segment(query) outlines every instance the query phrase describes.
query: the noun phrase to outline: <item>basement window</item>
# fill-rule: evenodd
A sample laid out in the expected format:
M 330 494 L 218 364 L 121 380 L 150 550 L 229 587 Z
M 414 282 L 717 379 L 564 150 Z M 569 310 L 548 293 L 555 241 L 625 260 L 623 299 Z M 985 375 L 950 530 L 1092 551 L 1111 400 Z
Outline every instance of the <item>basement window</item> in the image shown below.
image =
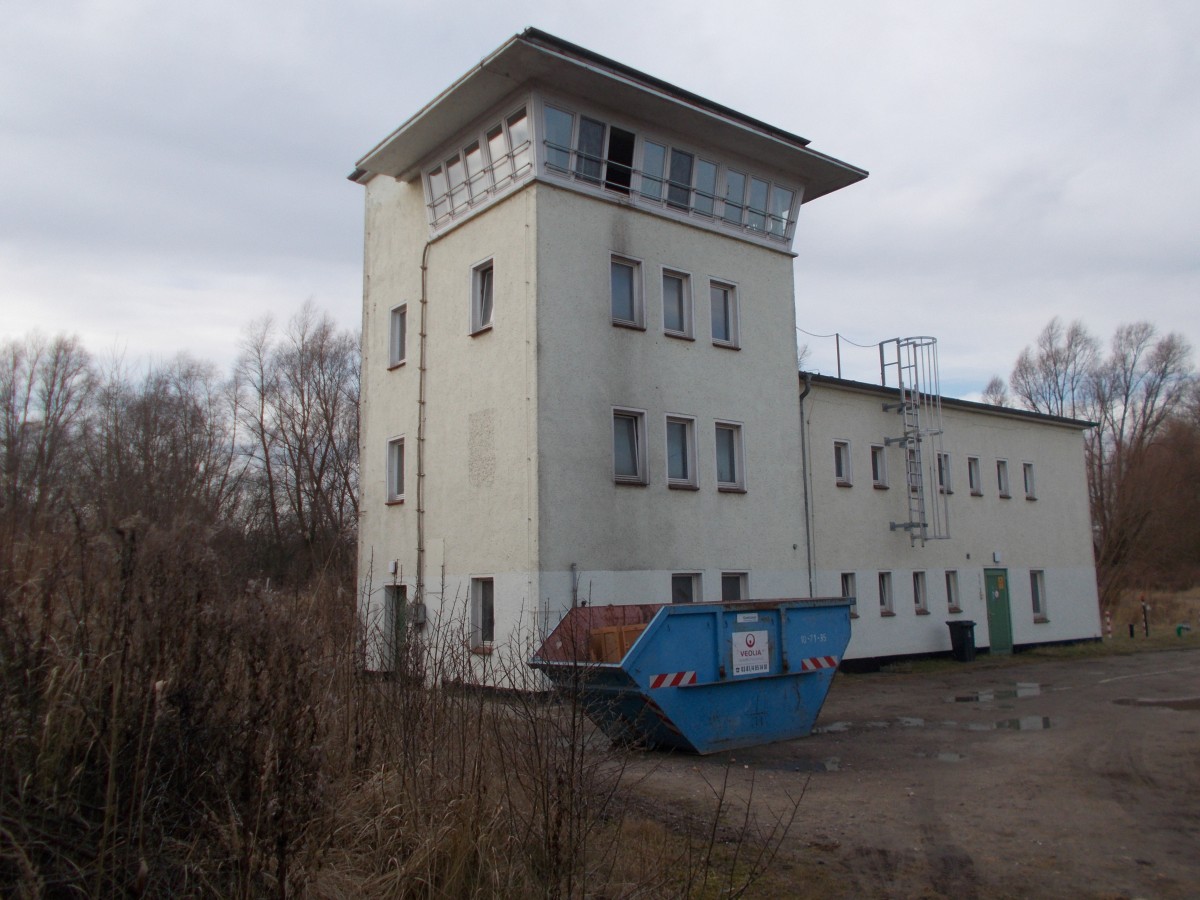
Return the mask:
M 475 652 L 490 653 L 495 639 L 494 580 L 490 576 L 471 579 L 471 606 L 472 648 Z

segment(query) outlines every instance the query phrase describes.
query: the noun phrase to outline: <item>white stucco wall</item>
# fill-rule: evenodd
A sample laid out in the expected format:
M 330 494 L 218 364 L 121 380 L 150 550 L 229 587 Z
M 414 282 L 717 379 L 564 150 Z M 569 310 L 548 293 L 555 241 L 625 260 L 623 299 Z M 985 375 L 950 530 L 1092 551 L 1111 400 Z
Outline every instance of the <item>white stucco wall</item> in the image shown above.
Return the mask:
M 570 604 L 572 562 L 579 567 L 580 597 L 594 603 L 666 602 L 673 572 L 702 572 L 702 598 L 719 600 L 721 571 L 745 571 L 751 597 L 799 596 L 806 592 L 799 472 L 791 254 L 770 250 L 547 184 L 536 187 L 538 210 L 539 500 L 538 513 L 542 603 L 553 612 Z M 612 408 L 626 407 L 645 410 L 649 484 L 632 486 L 613 482 Z M 639 260 L 645 309 L 645 330 L 613 326 L 610 309 L 610 262 L 613 254 Z M 666 473 L 665 417 L 670 414 L 695 417 L 698 490 L 670 490 Z M 714 424 L 718 419 L 742 423 L 745 453 L 746 493 L 717 491 Z M 662 269 L 688 273 L 693 294 L 693 341 L 663 334 Z M 736 284 L 740 307 L 740 350 L 715 346 L 711 337 L 709 280 Z
M 907 519 L 903 448 L 886 448 L 890 488 L 882 491 L 872 485 L 870 446 L 899 435 L 898 414 L 882 411 L 883 395 L 816 383 L 804 402 L 814 529 L 814 580 L 818 594 L 839 594 L 841 572 L 856 572 L 859 600 L 847 657 L 858 658 L 949 650 L 948 619 L 973 619 L 977 646 L 990 645 L 983 587 L 984 568 L 1007 569 L 1014 641 L 1016 645 L 1096 637 L 1101 635 L 1090 531 L 1081 429 L 1017 416 L 945 407 L 943 449 L 951 455 L 951 494 L 948 498 L 950 539 L 911 545 L 907 532 L 889 530 L 889 522 Z M 834 473 L 833 446 L 838 439 L 851 442 L 853 486 L 838 487 Z M 1034 622 L 1029 570 L 1044 570 L 1047 622 Z M 881 616 L 876 576 L 880 570 L 892 571 L 895 616 Z M 914 607 L 912 572 L 926 571 L 929 615 L 918 615 Z M 958 571 L 961 614 L 951 614 L 946 607 L 945 571 Z M 980 459 L 982 494 L 974 497 L 968 488 L 967 457 Z M 1007 459 L 1011 498 L 1002 500 L 997 489 L 995 460 Z M 1021 467 L 1027 462 L 1034 464 L 1036 500 L 1025 499 Z
M 533 195 L 526 189 L 512 195 L 433 242 L 429 249 L 426 316 L 425 597 L 431 622 L 442 620 L 460 627 L 472 578 L 489 577 L 495 582 L 497 632 L 510 628 L 536 595 L 537 537 L 534 516 L 537 504 L 536 459 L 535 246 Z M 369 622 L 379 622 L 389 560 L 398 561 L 398 579 L 416 597 L 421 262 L 428 235 L 421 185 L 376 177 L 367 186 L 366 260 L 363 340 L 362 469 L 363 498 L 359 542 L 360 582 L 369 599 L 360 606 Z M 495 267 L 493 328 L 473 335 L 469 332 L 472 268 L 489 258 Z M 406 440 L 406 495 L 403 504 L 386 504 L 385 471 L 387 440 L 401 435 Z M 402 367 L 388 368 L 389 311 L 402 301 L 408 303 L 407 361 Z

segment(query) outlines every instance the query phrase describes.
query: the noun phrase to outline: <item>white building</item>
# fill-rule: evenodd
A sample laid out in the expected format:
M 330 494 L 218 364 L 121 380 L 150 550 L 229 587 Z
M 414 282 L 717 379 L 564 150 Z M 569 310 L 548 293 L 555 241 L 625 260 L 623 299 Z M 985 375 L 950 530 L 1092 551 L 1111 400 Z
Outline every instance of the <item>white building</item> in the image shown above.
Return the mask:
M 892 571 L 894 580 L 957 565 L 957 548 L 1018 555 L 1026 545 L 1050 547 L 1035 534 L 1015 542 L 995 529 L 1044 526 L 1052 517 L 962 517 L 983 530 L 967 541 L 911 548 L 907 532 L 847 543 L 865 528 L 857 490 L 824 498 L 823 468 L 838 434 L 865 451 L 878 429 L 862 388 L 822 380 L 806 400 L 802 437 L 794 323 L 792 234 L 800 205 L 867 177 L 865 171 L 812 150 L 807 141 L 533 29 L 511 39 L 367 154 L 351 177 L 366 188 L 361 447 L 360 573 L 363 617 L 390 630 L 419 599 L 432 618 L 465 610 L 470 644 L 481 665 L 514 635 L 551 627 L 572 603 L 635 603 L 839 593 L 841 572 Z M 1004 434 L 1014 472 L 1026 458 L 1068 470 L 1061 485 L 1085 511 L 1072 532 L 1088 543 L 1079 428 L 1016 414 L 979 413 L 962 406 L 964 452 L 992 460 L 989 430 Z M 945 650 L 950 638 L 930 599 L 929 628 L 895 606 L 903 625 L 873 621 L 850 646 L 854 656 Z M 1096 619 L 1093 581 L 1090 613 L 1075 615 L 1051 606 L 1052 628 L 1027 632 L 1031 641 L 1095 635 L 1078 623 Z M 1066 567 L 1080 580 L 1079 540 L 1063 539 L 1069 558 L 1032 557 L 1053 596 Z M 975 616 L 969 575 L 983 569 L 959 565 L 963 609 Z M 1023 644 L 1027 631 L 1014 615 L 1014 640 Z M 1081 454 L 1072 464 L 1063 434 Z

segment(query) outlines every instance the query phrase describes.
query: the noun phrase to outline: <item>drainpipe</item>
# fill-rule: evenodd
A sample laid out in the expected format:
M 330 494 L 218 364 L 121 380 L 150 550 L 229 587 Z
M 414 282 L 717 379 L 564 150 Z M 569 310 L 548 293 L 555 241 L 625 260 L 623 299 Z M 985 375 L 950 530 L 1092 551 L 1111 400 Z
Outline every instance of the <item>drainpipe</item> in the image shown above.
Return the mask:
M 806 567 L 808 582 L 808 596 L 813 596 L 814 589 L 813 574 L 813 549 L 809 492 L 809 480 L 804 402 L 811 390 L 812 375 L 806 372 L 804 376 L 804 389 L 799 396 L 801 449 L 805 539 L 806 549 Z
M 571 609 L 578 607 L 578 590 L 579 580 L 578 565 L 572 562 L 570 566 L 571 576 Z
M 427 343 L 427 263 L 432 240 L 426 242 L 421 261 L 421 286 L 419 326 L 418 405 L 416 514 L 417 536 L 416 585 L 415 589 L 417 602 L 424 603 L 426 551 L 425 540 L 425 458 Z

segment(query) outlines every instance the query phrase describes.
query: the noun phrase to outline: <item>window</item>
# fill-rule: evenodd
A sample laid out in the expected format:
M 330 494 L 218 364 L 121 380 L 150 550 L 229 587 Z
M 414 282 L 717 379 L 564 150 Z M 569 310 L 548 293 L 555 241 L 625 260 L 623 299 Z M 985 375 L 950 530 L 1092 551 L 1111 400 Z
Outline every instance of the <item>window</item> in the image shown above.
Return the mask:
M 968 457 L 968 471 L 969 489 L 972 496 L 982 496 L 982 486 L 980 465 L 980 461 L 978 457 Z
M 693 419 L 679 416 L 668 416 L 666 421 L 667 467 L 668 486 L 673 489 L 696 489 L 698 485 L 696 474 L 695 432 Z
M 692 298 L 689 275 L 664 269 L 662 281 L 663 307 L 663 326 L 666 334 L 677 337 L 692 337 Z
M 580 122 L 575 171 L 579 179 L 595 184 L 600 184 L 606 132 L 606 124 L 583 116 Z
M 574 116 L 569 112 L 547 105 L 544 110 L 545 130 L 546 164 L 548 168 L 562 172 L 567 172 L 569 166 Z
M 952 613 L 957 613 L 962 611 L 960 607 L 959 600 L 958 574 L 956 570 L 947 570 L 945 573 L 945 582 L 948 611 Z
M 717 483 L 719 491 L 736 492 L 745 491 L 742 429 L 740 424 L 717 422 L 715 428 L 716 459 L 717 467 Z
M 401 667 L 406 625 L 405 616 L 407 604 L 407 585 L 394 584 L 384 586 L 384 602 L 383 641 L 384 665 L 387 670 L 396 671 Z
M 472 648 L 478 650 L 485 649 L 489 650 L 495 639 L 494 582 L 491 577 L 473 578 L 471 582 L 471 606 Z
M 605 187 L 628 196 L 631 187 L 636 136 L 631 132 L 615 127 L 611 127 L 609 134 L 605 180 Z
M 391 310 L 390 321 L 389 350 L 389 365 L 394 367 L 403 364 L 406 359 L 406 347 L 407 325 L 406 321 L 407 309 L 406 305 L 401 305 Z
M 643 153 L 641 187 L 641 195 L 647 199 L 656 200 L 661 200 L 662 196 L 663 182 L 666 154 L 666 148 L 659 144 L 647 141 L 643 144 Z
M 747 572 L 724 572 L 721 577 L 722 601 L 731 602 L 744 600 L 748 598 L 747 581 Z
M 770 187 L 768 182 L 759 178 L 751 177 L 747 205 L 747 219 L 746 223 L 751 230 L 758 231 L 765 231 L 766 227 L 767 207 L 767 200 Z
M 472 271 L 471 333 L 475 334 L 492 327 L 494 302 L 493 297 L 494 272 L 493 261 L 489 260 L 474 267 Z
M 525 108 L 521 108 L 474 135 L 464 146 L 428 171 L 425 179 L 431 223 L 438 227 L 511 186 L 514 180 L 522 178 L 530 172 L 529 129 Z M 570 122 L 570 113 L 564 113 Z
M 1008 498 L 1010 497 L 1007 461 L 1003 460 L 997 460 L 996 465 L 996 472 L 998 492 L 1001 498 Z
M 696 573 L 684 573 L 671 575 L 671 603 L 687 603 L 700 602 L 700 575 Z
M 834 441 L 834 461 L 836 485 L 848 487 L 852 485 L 852 479 L 850 449 L 849 441 Z
M 678 209 L 687 210 L 691 208 L 691 186 L 694 158 L 692 154 L 672 148 L 670 158 L 669 178 L 667 196 L 668 205 Z
M 710 286 L 712 337 L 713 344 L 735 348 L 739 346 L 738 323 L 738 308 L 736 288 L 727 284 L 712 282 Z
M 544 159 L 547 172 L 581 185 L 619 193 L 646 205 L 668 210 L 677 215 L 704 217 L 758 237 L 787 242 L 793 228 L 792 212 L 800 193 L 763 177 L 732 170 L 718 161 L 703 159 L 694 152 L 608 124 L 598 118 L 548 104 L 544 106 Z M 453 159 L 458 168 L 450 174 L 450 159 L 430 172 L 430 195 L 437 199 L 439 217 L 450 215 L 475 200 L 470 171 L 463 180 L 458 173 L 469 158 L 463 153 Z M 528 159 L 528 128 L 522 121 L 522 135 L 510 123 L 511 141 L 523 143 L 523 158 Z M 483 184 L 488 185 L 488 170 L 482 151 L 477 151 Z M 463 197 L 450 201 L 451 183 L 458 185 Z M 493 132 L 488 130 L 488 145 Z
M 841 574 L 841 596 L 850 599 L 850 613 L 851 617 L 857 617 L 857 599 L 856 574 L 851 572 Z
M 782 188 L 776 185 L 771 192 L 770 212 L 768 219 L 768 231 L 773 235 L 781 238 L 786 236 L 790 212 L 794 197 L 794 192 Z
M 746 178 L 743 174 L 729 169 L 726 174 L 726 192 L 724 204 L 724 220 L 732 224 L 741 225 L 743 220 L 743 208 Z
M 890 571 L 882 571 L 878 573 L 878 589 L 880 610 L 881 616 L 893 616 L 894 612 L 892 583 L 892 576 Z
M 1033 463 L 1023 463 L 1023 481 L 1026 500 L 1035 500 L 1036 498 Z
M 883 445 L 873 445 L 871 448 L 871 470 L 873 486 L 879 489 L 886 489 L 888 485 L 885 449 Z
M 914 571 L 912 575 L 914 607 L 918 615 L 926 615 L 929 613 L 928 604 L 926 574 L 924 571 Z
M 386 475 L 387 487 L 387 503 L 399 503 L 404 501 L 405 489 L 405 442 L 402 436 L 389 441 L 387 447 L 387 471 Z
M 640 281 L 640 265 L 637 261 L 615 256 L 611 258 L 611 315 L 613 324 L 641 328 L 643 324 Z
M 613 412 L 613 464 L 614 480 L 619 483 L 632 484 L 647 484 L 647 470 L 644 455 L 645 439 L 645 417 L 643 412 L 616 408 Z
M 715 197 L 718 165 L 701 159 L 696 162 L 696 177 L 693 210 L 698 213 L 711 217 L 714 212 L 716 196 Z
M 950 457 L 949 453 L 939 452 L 937 455 L 937 468 L 938 488 L 941 493 L 949 494 L 953 493 L 952 487 Z
M 1048 621 L 1045 602 L 1044 570 L 1030 570 L 1030 580 L 1032 607 L 1035 622 L 1044 622 Z

